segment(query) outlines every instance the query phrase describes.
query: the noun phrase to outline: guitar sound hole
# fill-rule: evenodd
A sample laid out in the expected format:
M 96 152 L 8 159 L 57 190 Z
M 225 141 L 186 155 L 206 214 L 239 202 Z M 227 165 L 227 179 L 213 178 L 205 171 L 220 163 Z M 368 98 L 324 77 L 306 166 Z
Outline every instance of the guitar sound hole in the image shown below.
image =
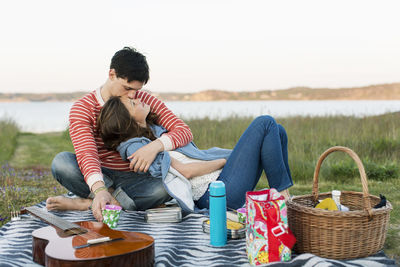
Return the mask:
M 64 235 L 65 234 L 68 236 L 78 235 L 86 233 L 87 231 L 86 229 L 78 228 L 70 228 L 72 229 L 68 229 L 64 231 Z

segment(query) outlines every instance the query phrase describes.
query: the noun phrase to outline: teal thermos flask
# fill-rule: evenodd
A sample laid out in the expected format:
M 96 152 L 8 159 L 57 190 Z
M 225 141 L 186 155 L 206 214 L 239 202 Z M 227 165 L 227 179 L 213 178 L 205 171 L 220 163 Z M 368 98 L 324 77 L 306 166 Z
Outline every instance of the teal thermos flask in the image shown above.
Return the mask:
M 227 241 L 227 229 L 226 206 L 226 195 L 225 184 L 221 181 L 215 181 L 210 184 L 209 191 L 209 198 L 210 220 L 210 244 L 217 247 L 226 245 Z

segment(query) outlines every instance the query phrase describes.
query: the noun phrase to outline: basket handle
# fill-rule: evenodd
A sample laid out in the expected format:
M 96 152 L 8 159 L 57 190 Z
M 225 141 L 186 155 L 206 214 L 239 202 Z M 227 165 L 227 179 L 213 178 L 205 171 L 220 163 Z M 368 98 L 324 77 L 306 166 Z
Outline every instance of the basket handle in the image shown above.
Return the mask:
M 364 210 L 368 212 L 369 217 L 373 216 L 372 215 L 371 205 L 369 195 L 367 178 L 364 167 L 359 157 L 354 151 L 349 148 L 341 146 L 335 146 L 328 149 L 322 153 L 317 163 L 314 173 L 313 183 L 313 187 L 312 191 L 313 201 L 316 203 L 318 199 L 318 178 L 320 170 L 321 165 L 324 159 L 331 153 L 337 151 L 341 151 L 346 153 L 351 156 L 351 157 L 356 163 L 360 173 L 362 186 L 363 190 L 363 202 Z

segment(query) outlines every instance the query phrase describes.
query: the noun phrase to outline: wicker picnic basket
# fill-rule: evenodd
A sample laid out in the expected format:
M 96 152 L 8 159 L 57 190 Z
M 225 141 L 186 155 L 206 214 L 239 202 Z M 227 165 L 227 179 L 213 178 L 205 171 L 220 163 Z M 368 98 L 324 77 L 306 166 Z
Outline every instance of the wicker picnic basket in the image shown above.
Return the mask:
M 335 146 L 328 149 L 321 155 L 317 163 L 314 174 L 313 186 L 311 195 L 294 196 L 287 201 L 289 227 L 297 238 L 297 242 L 294 249 L 297 253 L 311 253 L 322 257 L 334 259 L 347 259 L 364 257 L 374 254 L 383 248 L 389 223 L 389 218 L 392 207 L 388 201 L 385 207 L 374 209 L 371 208 L 380 202 L 380 198 L 369 194 L 368 189 L 367 178 L 363 164 L 355 152 L 346 147 Z M 345 191 L 341 191 L 340 203 L 348 207 L 351 211 L 331 211 L 314 208 L 318 201 L 330 197 L 332 192 L 326 193 L 318 193 L 318 177 L 321 165 L 326 156 L 335 151 L 343 151 L 350 155 L 357 164 L 361 178 L 363 192 Z

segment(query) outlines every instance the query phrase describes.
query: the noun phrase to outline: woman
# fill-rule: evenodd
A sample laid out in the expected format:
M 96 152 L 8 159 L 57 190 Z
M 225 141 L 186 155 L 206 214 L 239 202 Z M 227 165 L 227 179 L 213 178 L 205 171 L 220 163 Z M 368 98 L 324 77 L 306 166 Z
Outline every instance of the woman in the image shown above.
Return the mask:
M 175 198 L 184 210 L 191 212 L 208 207 L 209 195 L 207 190 L 210 183 L 215 180 L 224 181 L 226 188 L 227 206 L 234 209 L 242 207 L 245 201 L 245 193 L 254 189 L 263 171 L 265 170 L 270 187 L 279 190 L 286 198 L 290 197 L 287 190 L 293 183 L 288 165 L 287 142 L 287 136 L 283 127 L 275 122 L 271 116 L 260 116 L 253 121 L 240 138 L 233 150 L 214 148 L 206 150 L 200 150 L 192 143 L 173 151 L 159 153 L 153 163 L 145 168 L 153 177 L 162 178 L 165 186 L 170 195 Z M 156 116 L 150 112 L 150 107 L 136 99 L 132 100 L 118 97 L 111 97 L 104 106 L 98 119 L 98 128 L 105 145 L 110 149 L 119 151 L 123 159 L 134 160 L 134 152 L 143 146 L 161 136 L 167 130 L 156 124 Z M 140 162 L 134 162 L 136 171 L 141 164 Z

